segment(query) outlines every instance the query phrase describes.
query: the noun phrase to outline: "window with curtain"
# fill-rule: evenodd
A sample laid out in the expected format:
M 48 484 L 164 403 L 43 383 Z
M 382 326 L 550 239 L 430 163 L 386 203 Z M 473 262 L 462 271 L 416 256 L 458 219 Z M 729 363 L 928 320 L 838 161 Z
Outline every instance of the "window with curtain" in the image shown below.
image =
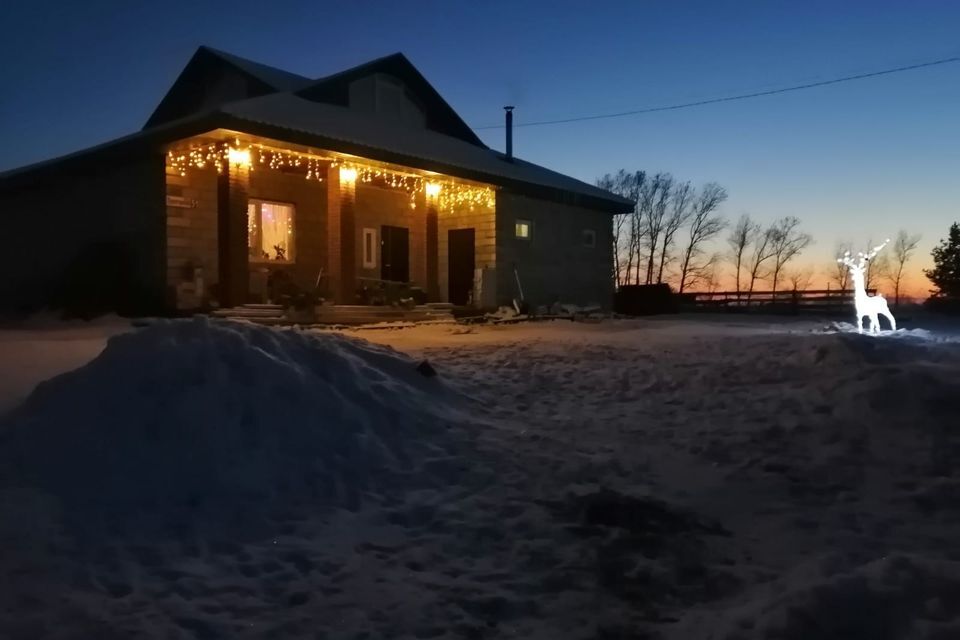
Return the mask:
M 257 200 L 251 200 L 248 205 L 248 252 L 251 261 L 266 261 L 291 262 L 295 260 L 294 245 L 294 206 L 290 204 Z

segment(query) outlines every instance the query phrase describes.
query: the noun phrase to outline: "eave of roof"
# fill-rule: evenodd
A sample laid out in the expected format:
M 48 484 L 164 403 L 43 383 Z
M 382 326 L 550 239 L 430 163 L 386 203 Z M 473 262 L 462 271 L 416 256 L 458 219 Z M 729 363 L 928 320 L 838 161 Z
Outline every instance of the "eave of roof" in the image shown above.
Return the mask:
M 0 186 L 8 186 L 41 177 L 45 172 L 63 170 L 82 160 L 138 152 L 145 149 L 161 150 L 163 146 L 181 139 L 220 129 L 226 129 L 286 142 L 326 149 L 508 188 L 519 193 L 613 213 L 624 213 L 633 209 L 633 203 L 597 187 L 517 158 L 509 161 L 500 153 L 490 149 L 477 147 L 462 140 L 427 130 L 402 128 L 344 107 L 312 102 L 286 92 L 226 104 L 215 110 L 191 116 L 60 157 L 0 173 Z
M 215 111 L 208 111 L 143 130 L 90 147 L 60 156 L 0 172 L 0 187 L 15 186 L 21 182 L 36 179 L 48 172 L 60 171 L 69 168 L 75 163 L 108 157 L 117 156 L 153 149 L 159 151 L 168 143 L 217 129 L 223 116 Z

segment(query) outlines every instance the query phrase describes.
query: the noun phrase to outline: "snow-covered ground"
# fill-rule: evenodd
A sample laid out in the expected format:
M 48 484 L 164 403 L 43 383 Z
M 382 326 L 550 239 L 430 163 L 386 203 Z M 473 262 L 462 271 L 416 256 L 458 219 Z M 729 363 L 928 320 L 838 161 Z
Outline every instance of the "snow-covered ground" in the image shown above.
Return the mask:
M 851 639 L 960 637 L 960 341 L 947 331 L 915 329 L 874 337 L 852 334 L 847 325 L 767 319 L 667 317 L 592 323 L 557 322 L 494 326 L 441 325 L 342 332 L 275 330 L 206 321 L 163 322 L 132 332 L 117 323 L 1 333 L 0 407 L 13 407 L 37 380 L 99 354 L 107 337 L 120 333 L 92 363 L 42 386 L 0 424 L 0 576 L 0 638 L 716 638 Z M 415 370 L 426 358 L 439 375 L 427 378 Z

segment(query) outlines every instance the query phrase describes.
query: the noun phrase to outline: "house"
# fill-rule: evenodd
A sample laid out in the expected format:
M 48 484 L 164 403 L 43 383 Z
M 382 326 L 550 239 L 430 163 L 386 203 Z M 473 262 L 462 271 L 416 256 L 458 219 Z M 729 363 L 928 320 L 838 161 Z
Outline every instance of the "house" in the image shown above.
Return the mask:
M 612 215 L 631 210 L 631 202 L 585 183 L 488 148 L 409 61 L 399 53 L 315 80 L 200 46 L 139 132 L 71 155 L 0 174 L 0 216 L 6 240 L 0 259 L 2 309 L 96 306 L 137 313 L 228 307 L 267 300 L 278 281 L 347 305 L 384 300 L 374 294 L 396 283 L 426 300 L 488 308 L 521 298 L 531 305 L 559 302 L 611 305 Z

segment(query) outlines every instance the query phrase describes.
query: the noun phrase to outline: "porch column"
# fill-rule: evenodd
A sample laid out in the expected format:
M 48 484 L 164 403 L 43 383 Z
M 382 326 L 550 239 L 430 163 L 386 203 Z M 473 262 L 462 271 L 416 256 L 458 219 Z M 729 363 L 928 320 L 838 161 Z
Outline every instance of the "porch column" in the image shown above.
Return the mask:
M 222 173 L 218 175 L 217 209 L 218 215 L 218 254 L 219 288 L 218 301 L 221 307 L 231 307 L 241 305 L 247 302 L 249 283 L 248 264 L 248 228 L 247 215 L 249 180 L 249 167 L 246 163 L 228 162 Z
M 356 175 L 353 170 L 330 166 L 327 175 L 327 251 L 328 259 L 327 264 L 331 294 L 338 304 L 355 304 L 356 284 L 356 244 L 355 221 L 356 191 Z
M 426 200 L 426 287 L 427 301 L 436 302 L 440 301 L 439 284 L 439 240 L 438 217 L 438 205 L 436 197 L 428 196 Z

